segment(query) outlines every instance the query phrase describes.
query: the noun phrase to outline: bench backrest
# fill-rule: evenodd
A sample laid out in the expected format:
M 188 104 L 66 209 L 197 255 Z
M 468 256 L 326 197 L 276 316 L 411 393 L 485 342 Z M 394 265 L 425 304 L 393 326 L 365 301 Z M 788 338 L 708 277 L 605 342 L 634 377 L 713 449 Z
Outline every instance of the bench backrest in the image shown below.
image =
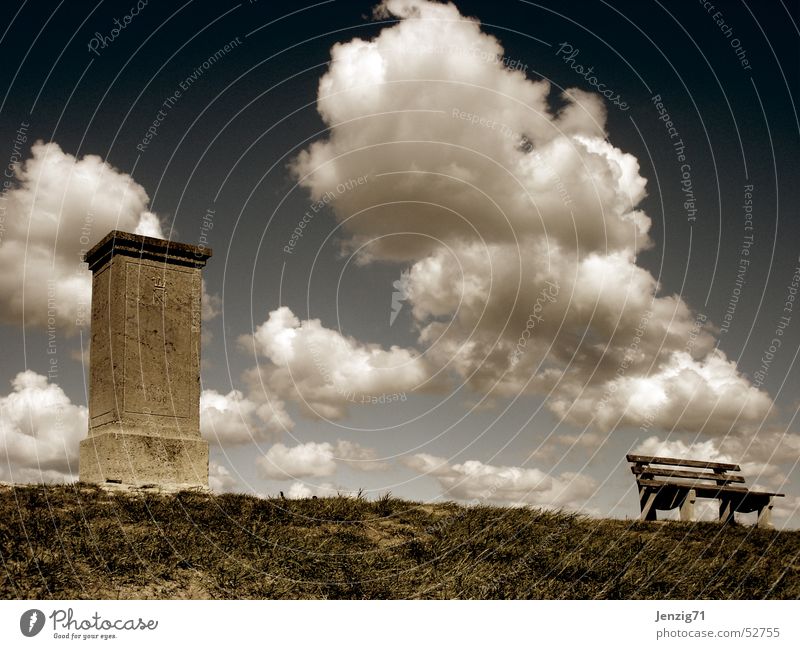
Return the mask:
M 680 484 L 680 479 L 699 481 L 704 484 L 721 486 L 742 484 L 746 481 L 743 476 L 732 473 L 742 471 L 737 464 L 691 460 L 653 456 L 646 456 L 629 454 L 625 457 L 631 464 L 631 471 L 636 475 L 636 479 L 676 484 Z

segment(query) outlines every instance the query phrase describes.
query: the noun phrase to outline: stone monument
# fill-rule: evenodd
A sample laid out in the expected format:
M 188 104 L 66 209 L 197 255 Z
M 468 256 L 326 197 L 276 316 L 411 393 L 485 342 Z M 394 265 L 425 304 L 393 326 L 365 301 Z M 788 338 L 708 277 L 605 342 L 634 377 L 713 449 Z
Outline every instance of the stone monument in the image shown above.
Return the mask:
M 169 490 L 208 486 L 208 443 L 201 438 L 199 428 L 201 300 L 201 271 L 211 254 L 211 249 L 118 231 L 111 231 L 83 257 L 93 274 L 92 293 L 88 438 L 80 443 L 79 473 L 81 482 L 140 487 L 150 485 Z

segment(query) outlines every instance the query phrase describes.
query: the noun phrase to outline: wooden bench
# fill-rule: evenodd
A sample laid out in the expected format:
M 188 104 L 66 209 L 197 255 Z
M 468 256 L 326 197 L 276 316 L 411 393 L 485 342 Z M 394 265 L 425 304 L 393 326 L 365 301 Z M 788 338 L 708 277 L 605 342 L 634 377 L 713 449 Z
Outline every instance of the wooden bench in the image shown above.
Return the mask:
M 719 499 L 719 522 L 732 524 L 735 512 L 758 512 L 757 527 L 771 527 L 771 513 L 774 498 L 785 494 L 749 490 L 744 484 L 744 477 L 735 473 L 741 471 L 739 465 L 735 464 L 627 454 L 627 459 L 636 478 L 639 491 L 641 513 L 640 520 L 656 521 L 656 510 L 669 510 L 680 507 L 680 520 L 691 521 L 694 517 L 694 505 L 697 498 Z

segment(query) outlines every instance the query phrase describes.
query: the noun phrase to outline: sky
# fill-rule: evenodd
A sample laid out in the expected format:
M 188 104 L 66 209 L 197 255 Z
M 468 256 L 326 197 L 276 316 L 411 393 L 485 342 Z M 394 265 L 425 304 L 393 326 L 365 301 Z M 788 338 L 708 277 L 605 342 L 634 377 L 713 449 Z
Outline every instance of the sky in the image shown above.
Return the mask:
M 86 436 L 91 280 L 80 254 L 115 228 L 214 248 L 204 275 L 201 432 L 211 445 L 210 484 L 216 490 L 296 497 L 358 492 L 420 500 L 545 507 L 622 518 L 638 515 L 638 495 L 625 455 L 630 452 L 740 463 L 749 485 L 784 493 L 773 510 L 777 527 L 800 528 L 800 434 L 797 355 L 800 350 L 800 225 L 798 221 L 798 8 L 796 2 L 429 2 L 422 0 L 215 3 L 126 1 L 81 8 L 61 3 L 49 13 L 30 3 L 3 3 L 0 135 L 3 180 L 0 220 L 0 480 L 57 482 L 77 479 L 78 442 Z M 707 501 L 699 514 L 713 519 L 715 504 Z

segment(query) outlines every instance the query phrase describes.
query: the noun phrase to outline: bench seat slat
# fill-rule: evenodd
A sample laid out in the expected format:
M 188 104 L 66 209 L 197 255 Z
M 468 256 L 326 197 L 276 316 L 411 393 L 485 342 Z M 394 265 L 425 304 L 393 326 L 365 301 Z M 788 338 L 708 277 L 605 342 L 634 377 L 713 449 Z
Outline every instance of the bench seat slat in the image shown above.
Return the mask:
M 760 497 L 777 496 L 783 497 L 785 494 L 772 492 L 754 491 L 742 486 L 716 486 L 705 483 L 686 481 L 665 481 L 645 479 L 637 479 L 637 483 L 641 486 L 647 487 L 668 489 L 670 488 L 693 489 L 696 491 L 698 497 L 716 497 L 708 494 L 720 494 L 740 495 L 744 496 L 749 495 Z
M 631 471 L 635 474 L 648 474 L 656 476 L 695 479 L 730 482 L 735 483 L 745 483 L 745 478 L 741 476 L 724 473 L 716 473 L 660 468 L 648 466 L 637 465 L 631 466 Z
M 737 464 L 678 459 L 674 458 L 628 454 L 626 457 L 628 462 L 639 464 L 659 464 L 673 466 L 680 466 L 692 468 L 697 468 L 716 469 L 730 471 L 741 471 L 741 467 Z

